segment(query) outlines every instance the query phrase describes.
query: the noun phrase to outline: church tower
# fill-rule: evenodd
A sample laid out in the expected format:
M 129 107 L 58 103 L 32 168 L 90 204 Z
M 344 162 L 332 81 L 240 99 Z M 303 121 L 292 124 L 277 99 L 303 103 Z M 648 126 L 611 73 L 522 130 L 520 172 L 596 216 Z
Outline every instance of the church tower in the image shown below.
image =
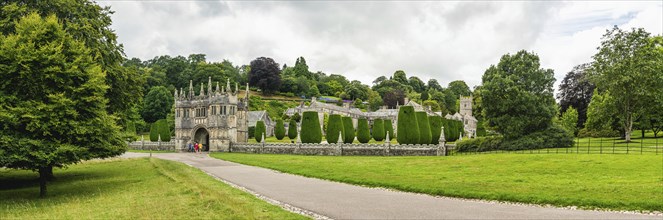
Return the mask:
M 459 113 L 462 115 L 472 116 L 472 96 L 466 97 L 460 96 L 460 109 Z

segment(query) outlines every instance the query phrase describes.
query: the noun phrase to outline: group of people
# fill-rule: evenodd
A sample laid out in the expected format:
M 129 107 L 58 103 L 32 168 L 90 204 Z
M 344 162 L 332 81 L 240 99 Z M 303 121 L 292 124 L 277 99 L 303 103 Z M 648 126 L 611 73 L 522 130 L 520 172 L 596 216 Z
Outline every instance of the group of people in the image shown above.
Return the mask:
M 194 143 L 189 143 L 188 146 L 188 151 L 191 152 L 199 153 L 203 151 L 204 149 L 204 145 L 201 143 L 196 142 Z

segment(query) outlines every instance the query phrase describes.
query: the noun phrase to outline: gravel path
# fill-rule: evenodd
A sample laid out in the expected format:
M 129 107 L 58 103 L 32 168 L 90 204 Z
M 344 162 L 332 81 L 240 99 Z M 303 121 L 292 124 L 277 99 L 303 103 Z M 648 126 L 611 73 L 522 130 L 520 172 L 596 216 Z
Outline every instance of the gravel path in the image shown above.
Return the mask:
M 293 175 L 262 168 L 243 165 L 208 157 L 206 154 L 178 153 L 165 153 L 161 154 L 153 154 L 154 157 L 181 162 L 200 169 L 220 180 L 236 187 L 252 193 L 262 199 L 292 211 L 302 213 L 320 219 L 328 218 L 335 219 L 659 219 L 663 219 L 660 215 L 651 215 L 628 213 L 578 210 L 530 205 L 509 204 L 475 200 L 469 200 L 441 197 L 364 187 Z M 136 157 L 149 155 L 142 153 L 127 153 L 122 157 Z

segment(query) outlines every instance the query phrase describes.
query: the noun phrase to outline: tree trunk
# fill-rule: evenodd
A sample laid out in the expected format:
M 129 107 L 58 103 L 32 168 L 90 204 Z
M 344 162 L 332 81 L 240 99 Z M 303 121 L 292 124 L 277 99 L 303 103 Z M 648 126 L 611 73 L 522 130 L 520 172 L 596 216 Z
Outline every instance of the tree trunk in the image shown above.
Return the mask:
M 644 139 L 645 137 L 645 129 L 641 129 L 641 138 Z
M 39 168 L 39 173 L 40 191 L 40 197 L 44 198 L 47 194 L 47 189 L 46 185 L 48 177 L 48 168 L 46 167 L 43 167 Z
M 46 168 L 47 176 L 47 180 L 53 180 L 54 178 L 53 170 L 53 166 L 47 166 Z

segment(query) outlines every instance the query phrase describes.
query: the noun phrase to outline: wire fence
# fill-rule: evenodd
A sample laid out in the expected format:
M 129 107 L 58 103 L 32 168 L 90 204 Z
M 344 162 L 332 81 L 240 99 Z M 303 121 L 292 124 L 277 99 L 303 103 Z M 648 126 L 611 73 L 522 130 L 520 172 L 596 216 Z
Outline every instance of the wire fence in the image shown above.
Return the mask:
M 458 152 L 455 146 L 449 146 L 448 151 L 448 155 L 488 154 L 563 154 L 646 154 L 663 155 L 663 140 L 658 140 L 663 138 L 653 138 L 633 139 L 629 142 L 619 138 L 576 138 L 572 147 L 564 148 L 545 148 L 539 149 L 517 150 L 512 151 L 508 150 L 480 151 L 462 152 Z

